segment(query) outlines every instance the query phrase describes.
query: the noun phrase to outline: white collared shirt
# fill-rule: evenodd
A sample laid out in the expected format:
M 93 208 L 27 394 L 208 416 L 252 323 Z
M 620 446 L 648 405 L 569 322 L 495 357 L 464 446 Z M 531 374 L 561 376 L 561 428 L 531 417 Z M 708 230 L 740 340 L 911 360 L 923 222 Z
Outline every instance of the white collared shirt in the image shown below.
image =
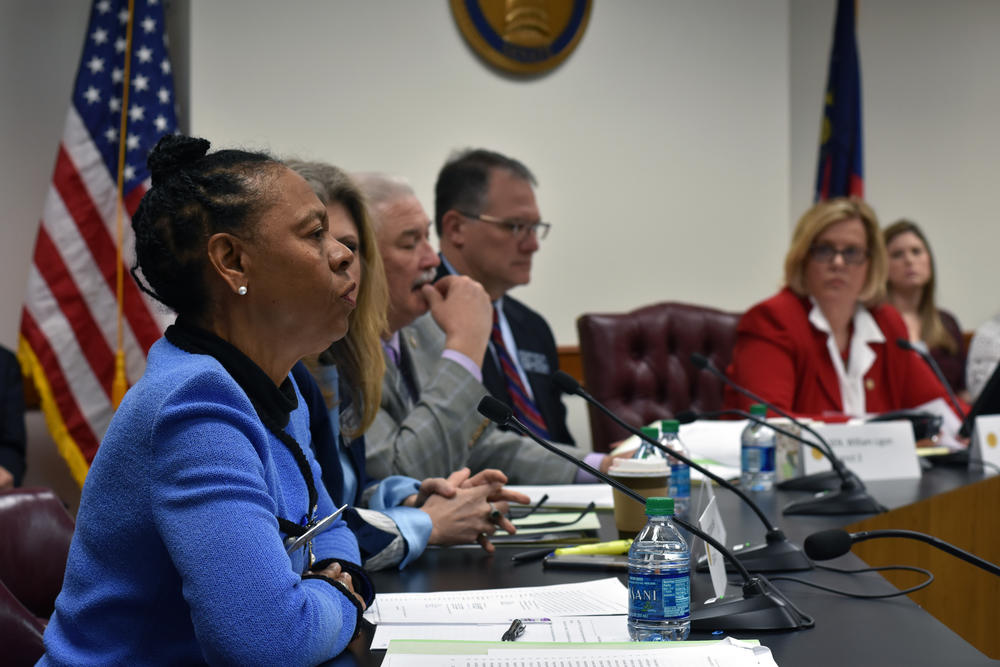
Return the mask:
M 850 342 L 848 364 L 846 370 L 830 325 L 814 298 L 810 297 L 813 307 L 809 314 L 809 322 L 819 330 L 827 334 L 827 348 L 837 375 L 841 396 L 843 414 L 859 417 L 866 414 L 866 400 L 864 377 L 876 360 L 876 353 L 869 345 L 873 343 L 885 343 L 885 337 L 867 308 L 859 304 L 853 317 L 853 331 Z

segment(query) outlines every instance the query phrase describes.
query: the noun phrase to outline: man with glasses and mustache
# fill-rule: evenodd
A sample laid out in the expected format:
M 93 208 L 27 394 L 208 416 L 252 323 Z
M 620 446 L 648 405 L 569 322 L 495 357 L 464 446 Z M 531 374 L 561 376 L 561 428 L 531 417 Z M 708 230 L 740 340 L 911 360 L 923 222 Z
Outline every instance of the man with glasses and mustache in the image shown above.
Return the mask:
M 510 406 L 519 420 L 540 437 L 560 443 L 574 444 L 566 424 L 566 412 L 559 390 L 551 384 L 551 374 L 558 369 L 557 349 L 551 329 L 542 316 L 508 294 L 510 289 L 530 282 L 533 256 L 552 226 L 542 221 L 534 193 L 535 177 L 521 162 L 498 153 L 482 149 L 462 151 L 452 155 L 439 173 L 436 185 L 435 223 L 441 246 L 441 265 L 438 269 L 438 278 L 454 274 L 471 277 L 484 287 L 492 304 L 490 341 L 483 367 L 483 382 L 492 395 Z
M 484 368 L 489 363 L 487 347 L 492 329 L 492 306 L 486 289 L 468 276 L 451 275 L 433 282 L 440 260 L 429 242 L 430 221 L 409 185 L 400 179 L 378 174 L 356 174 L 354 178 L 367 198 L 389 290 L 388 329 L 384 341 L 386 364 L 379 414 L 366 433 L 366 468 L 374 479 L 398 474 L 416 478 L 443 477 L 466 465 L 475 473 L 488 467 L 502 470 L 511 484 L 552 484 L 594 480 L 569 462 L 554 455 L 523 436 L 500 430 L 475 409 L 487 390 L 482 383 Z M 611 459 L 591 453 L 592 464 L 606 469 Z M 569 444 L 566 449 L 579 456 L 585 454 Z

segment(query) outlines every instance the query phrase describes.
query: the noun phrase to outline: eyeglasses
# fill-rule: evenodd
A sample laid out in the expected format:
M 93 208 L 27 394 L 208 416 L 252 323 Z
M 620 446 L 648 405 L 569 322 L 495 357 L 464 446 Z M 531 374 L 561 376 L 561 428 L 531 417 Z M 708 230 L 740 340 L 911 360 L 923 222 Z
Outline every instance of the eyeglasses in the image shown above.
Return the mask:
M 536 529 L 539 528 L 559 528 L 571 526 L 583 520 L 590 512 L 596 512 L 596 503 L 592 500 L 581 512 L 577 517 L 566 520 L 555 520 L 543 522 L 532 522 L 519 526 L 515 523 L 515 527 L 520 527 Z M 544 517 L 544 514 L 539 514 L 539 516 Z
M 548 499 L 550 495 L 544 494 L 536 504 L 527 508 L 523 511 L 517 510 L 513 508 L 509 509 L 508 516 L 511 520 L 520 519 L 527 517 L 537 512 Z
M 868 259 L 870 254 L 867 249 L 857 246 L 850 246 L 838 249 L 828 244 L 812 245 L 809 250 L 810 256 L 817 261 L 823 263 L 832 263 L 837 255 L 840 255 L 846 265 L 858 266 L 864 264 Z
M 539 241 L 545 239 L 551 227 L 550 223 L 540 221 L 534 223 L 518 220 L 504 220 L 482 214 L 474 214 L 458 211 L 459 214 L 465 217 L 488 223 L 507 230 L 518 240 L 523 240 L 530 234 L 534 234 Z

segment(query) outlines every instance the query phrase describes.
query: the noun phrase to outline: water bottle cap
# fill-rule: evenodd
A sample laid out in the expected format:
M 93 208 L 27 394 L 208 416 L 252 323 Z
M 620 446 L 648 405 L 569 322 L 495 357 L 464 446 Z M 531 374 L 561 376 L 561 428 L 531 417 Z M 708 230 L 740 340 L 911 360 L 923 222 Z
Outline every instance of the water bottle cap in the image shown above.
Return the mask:
M 750 414 L 760 417 L 766 417 L 767 408 L 763 404 L 755 403 L 750 406 Z
M 640 430 L 642 434 L 650 438 L 655 440 L 658 436 L 658 430 L 654 427 L 642 426 Z
M 674 515 L 674 499 L 667 497 L 650 497 L 646 499 L 646 504 L 645 515 L 650 516 Z
M 670 433 L 678 433 L 679 429 L 679 421 L 675 419 L 665 419 L 660 421 L 660 428 L 661 432 Z

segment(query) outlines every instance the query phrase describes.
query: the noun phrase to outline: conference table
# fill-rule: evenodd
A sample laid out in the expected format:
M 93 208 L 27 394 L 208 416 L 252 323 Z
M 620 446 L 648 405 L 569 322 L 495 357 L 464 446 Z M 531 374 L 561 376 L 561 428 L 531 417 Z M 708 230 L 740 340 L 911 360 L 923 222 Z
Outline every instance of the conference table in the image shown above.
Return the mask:
M 873 600 L 848 598 L 778 578 L 786 575 L 838 589 L 867 594 L 893 592 L 898 589 L 877 573 L 843 574 L 820 569 L 765 575 L 793 604 L 816 621 L 808 630 L 724 633 L 737 638 L 757 639 L 769 647 L 778 665 L 945 665 L 952 666 L 998 664 L 906 596 Z M 953 465 L 939 465 L 925 471 L 920 479 L 868 482 L 868 492 L 891 511 L 880 515 L 782 516 L 781 509 L 791 501 L 805 498 L 807 493 L 776 490 L 751 494 L 772 521 L 799 547 L 810 533 L 832 528 L 854 528 L 857 523 L 869 522 L 866 528 L 879 527 L 878 521 L 894 521 L 922 503 L 981 502 L 985 491 L 992 500 L 1000 499 L 1000 478 Z M 422 592 L 546 585 L 578 582 L 610 576 L 606 572 L 544 569 L 541 562 L 513 563 L 510 556 L 531 547 L 501 546 L 490 556 L 477 547 L 428 548 L 419 560 L 402 571 L 393 570 L 374 573 L 373 579 L 378 592 Z M 728 534 L 727 543 L 762 542 L 764 530 L 757 516 L 733 494 L 719 488 L 715 491 Z M 366 622 L 361 635 L 333 665 L 380 665 L 386 652 L 368 650 L 374 628 Z M 989 507 L 953 510 L 975 515 L 958 521 L 976 532 L 997 531 L 996 504 Z M 989 598 L 968 612 L 985 618 L 1000 632 L 1000 587 L 985 591 Z M 692 608 L 713 595 L 708 573 L 692 573 Z M 879 540 L 907 544 L 892 563 L 915 565 L 909 555 L 933 547 L 908 540 Z M 854 551 L 821 564 L 848 570 L 868 567 Z M 610 512 L 601 512 L 600 539 L 617 539 Z M 947 555 L 944 568 L 949 571 L 980 570 Z M 961 591 L 942 589 L 935 592 L 937 599 L 961 596 Z M 723 635 L 706 632 L 692 632 L 690 639 L 717 639 Z M 901 586 L 917 584 L 921 575 L 909 574 Z M 934 571 L 938 578 L 926 591 L 941 585 L 941 568 Z M 739 587 L 731 587 L 728 594 L 739 596 Z M 890 527 L 910 529 L 909 524 Z

